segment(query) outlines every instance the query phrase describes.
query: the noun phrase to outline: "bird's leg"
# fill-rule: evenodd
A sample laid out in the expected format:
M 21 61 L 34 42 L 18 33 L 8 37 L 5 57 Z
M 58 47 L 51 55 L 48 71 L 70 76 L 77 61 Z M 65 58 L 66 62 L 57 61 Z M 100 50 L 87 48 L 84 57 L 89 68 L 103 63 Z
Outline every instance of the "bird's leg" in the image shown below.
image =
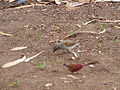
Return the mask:
M 69 51 L 76 57 L 77 57 L 77 53 L 73 52 L 75 51 Z

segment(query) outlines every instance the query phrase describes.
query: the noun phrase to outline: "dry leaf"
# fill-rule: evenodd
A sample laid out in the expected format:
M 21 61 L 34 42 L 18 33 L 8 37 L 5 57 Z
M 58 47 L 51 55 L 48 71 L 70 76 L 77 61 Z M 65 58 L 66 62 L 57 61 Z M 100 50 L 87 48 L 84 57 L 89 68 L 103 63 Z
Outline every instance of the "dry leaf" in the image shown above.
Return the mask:
M 11 37 L 13 35 L 5 33 L 0 31 L 0 34 L 6 36 L 10 36 Z
M 23 46 L 25 47 L 16 47 L 9 50 L 14 51 L 22 50 L 27 48 L 27 46 Z
M 2 68 L 5 68 L 10 67 L 22 62 L 26 59 L 26 56 L 23 56 L 22 58 L 11 62 L 7 63 L 2 66 Z
M 25 60 L 24 61 L 24 62 L 28 62 L 32 59 L 43 53 L 45 51 L 43 51 L 39 53 L 31 57 L 30 57 Z

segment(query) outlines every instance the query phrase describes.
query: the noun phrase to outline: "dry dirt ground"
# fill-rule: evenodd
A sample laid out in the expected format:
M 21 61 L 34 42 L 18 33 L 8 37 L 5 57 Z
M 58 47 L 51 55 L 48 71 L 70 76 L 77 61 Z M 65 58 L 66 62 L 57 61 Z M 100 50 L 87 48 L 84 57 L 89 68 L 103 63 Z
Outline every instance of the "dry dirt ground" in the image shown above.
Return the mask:
M 6 9 L 4 10 L 0 10 L 0 31 L 14 35 L 12 37 L 0 36 L 0 66 L 8 62 L 21 58 L 22 55 L 26 55 L 28 57 L 32 56 L 44 50 L 45 52 L 32 60 L 32 62 L 18 64 L 12 67 L 6 68 L 0 68 L 0 90 L 59 90 L 120 90 L 120 23 L 111 22 L 113 23 L 108 23 L 101 21 L 93 22 L 87 25 L 82 24 L 93 19 L 94 17 L 112 20 L 120 20 L 120 3 L 112 3 L 108 2 L 110 3 L 105 3 L 87 4 L 79 7 L 75 9 L 69 9 L 63 6 L 52 5 L 42 6 L 38 6 L 34 8 L 27 8 L 15 10 L 10 10 Z M 74 56 L 70 53 L 67 53 L 61 50 L 54 53 L 52 49 L 54 42 L 51 42 L 58 38 L 60 39 L 78 30 L 81 31 L 92 31 L 99 32 L 104 29 L 108 32 L 98 35 L 84 34 L 80 34 L 76 37 L 72 38 L 72 40 L 80 40 L 80 45 L 75 49 L 78 50 L 78 49 L 82 52 L 78 52 L 79 56 L 73 60 L 70 58 Z M 89 63 L 95 61 L 99 62 L 94 65 L 96 67 L 91 67 L 87 66 L 82 69 L 76 73 L 71 74 L 62 64 L 64 63 L 68 64 L 77 63 Z M 28 48 L 24 50 L 18 51 L 10 51 L 10 49 L 19 46 L 28 46 Z M 45 69 L 43 70 L 36 68 L 40 61 L 44 61 L 46 65 Z M 19 84 L 14 86 L 15 87 L 10 86 L 15 80 L 19 81 Z M 53 85 L 46 87 L 45 85 L 49 83 Z M 67 75 L 72 75 L 78 78 L 71 77 Z

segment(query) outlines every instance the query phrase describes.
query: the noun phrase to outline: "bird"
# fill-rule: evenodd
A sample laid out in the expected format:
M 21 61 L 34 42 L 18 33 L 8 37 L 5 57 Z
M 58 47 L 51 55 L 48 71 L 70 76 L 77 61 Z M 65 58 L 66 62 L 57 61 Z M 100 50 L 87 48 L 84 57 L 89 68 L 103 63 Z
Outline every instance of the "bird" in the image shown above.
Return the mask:
M 76 72 L 83 68 L 85 66 L 82 64 L 72 64 L 66 65 L 68 64 L 63 64 L 63 66 L 67 67 L 69 71 L 73 73 L 74 72 Z
M 64 50 L 68 51 L 72 53 L 73 53 L 74 56 L 77 57 L 77 54 L 73 51 L 71 50 L 74 49 L 77 45 L 78 47 L 79 43 L 71 40 L 64 40 L 57 42 L 53 47 L 53 52 L 54 52 L 61 49 Z

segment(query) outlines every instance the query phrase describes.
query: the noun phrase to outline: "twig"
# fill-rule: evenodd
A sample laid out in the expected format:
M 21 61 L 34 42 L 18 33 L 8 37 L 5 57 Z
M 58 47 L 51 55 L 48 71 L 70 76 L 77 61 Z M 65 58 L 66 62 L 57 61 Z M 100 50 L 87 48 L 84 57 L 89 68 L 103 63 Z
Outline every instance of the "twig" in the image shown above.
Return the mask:
M 119 23 L 120 21 L 120 20 L 105 20 L 101 22 L 112 23 Z
M 120 27 L 118 26 L 113 26 L 116 28 L 120 29 Z
M 117 90 L 118 89 L 114 86 L 116 85 L 112 85 L 113 90 Z
M 36 57 L 46 51 L 43 51 L 45 50 L 42 51 L 39 53 L 26 59 L 25 58 L 24 62 L 28 62 L 32 59 Z
M 94 20 L 91 20 L 85 23 L 83 23 L 83 25 L 87 25 L 91 23 L 96 21 L 96 19 L 92 19 Z
M 93 19 L 85 23 L 83 23 L 83 25 L 87 25 L 93 22 L 97 22 L 98 20 L 98 22 L 111 23 L 119 23 L 120 21 L 120 20 L 102 20 L 98 18 L 99 19 Z
M 46 2 L 42 2 L 44 3 L 36 4 L 26 5 L 13 8 L 8 9 L 10 10 L 19 9 L 32 7 L 37 6 L 41 6 L 45 4 L 46 4 Z

